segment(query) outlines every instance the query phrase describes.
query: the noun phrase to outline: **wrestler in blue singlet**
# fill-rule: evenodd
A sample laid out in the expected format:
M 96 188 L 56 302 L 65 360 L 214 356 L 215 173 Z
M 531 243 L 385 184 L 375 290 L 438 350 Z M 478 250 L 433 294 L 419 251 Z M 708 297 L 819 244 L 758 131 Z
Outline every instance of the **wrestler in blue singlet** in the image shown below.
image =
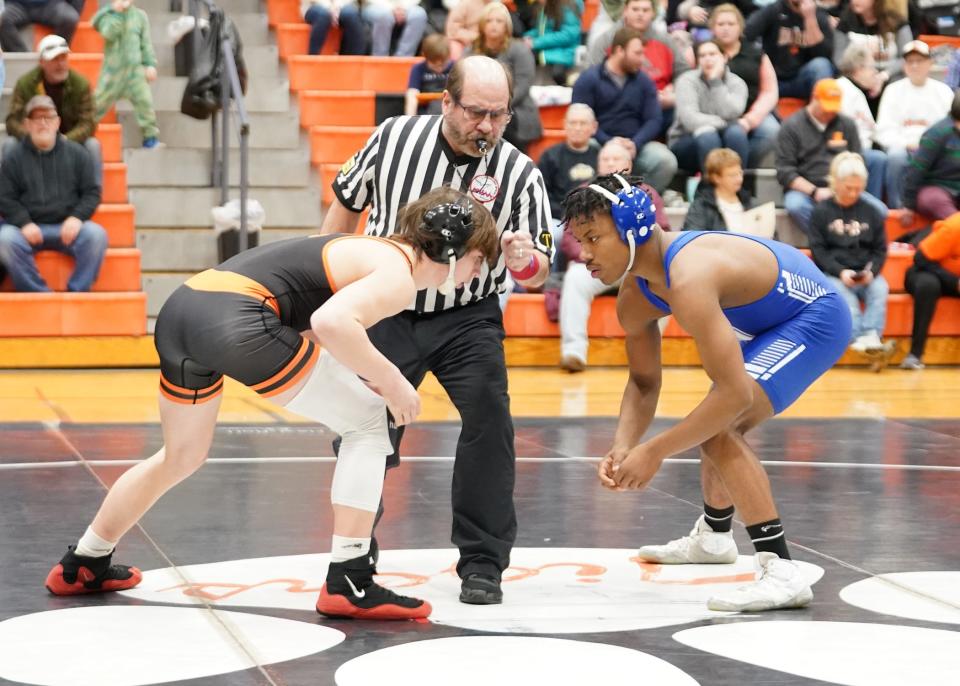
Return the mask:
M 780 413 L 796 400 L 802 392 L 835 363 L 843 353 L 850 339 L 851 319 L 848 307 L 811 260 L 793 247 L 776 241 L 737 233 L 710 231 L 687 231 L 670 244 L 664 255 L 666 286 L 670 289 L 670 263 L 684 246 L 704 234 L 751 240 L 766 246 L 777 258 L 779 277 L 775 285 L 765 296 L 749 304 L 723 309 L 724 314 L 740 339 L 747 373 L 759 383 L 769 399 L 776 413 Z M 651 303 L 666 313 L 670 313 L 669 305 L 649 290 L 647 280 L 637 276 L 637 285 Z

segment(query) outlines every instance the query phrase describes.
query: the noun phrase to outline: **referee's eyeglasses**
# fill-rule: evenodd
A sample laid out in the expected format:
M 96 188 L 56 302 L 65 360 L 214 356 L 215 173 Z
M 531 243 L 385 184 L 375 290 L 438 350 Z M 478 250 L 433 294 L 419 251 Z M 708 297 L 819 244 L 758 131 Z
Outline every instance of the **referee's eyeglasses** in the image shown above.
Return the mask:
M 493 110 L 489 110 L 463 105 L 457 98 L 452 98 L 455 105 L 462 109 L 467 122 L 473 125 L 480 124 L 488 115 L 493 126 L 503 126 L 510 122 L 513 116 L 513 112 L 509 109 Z

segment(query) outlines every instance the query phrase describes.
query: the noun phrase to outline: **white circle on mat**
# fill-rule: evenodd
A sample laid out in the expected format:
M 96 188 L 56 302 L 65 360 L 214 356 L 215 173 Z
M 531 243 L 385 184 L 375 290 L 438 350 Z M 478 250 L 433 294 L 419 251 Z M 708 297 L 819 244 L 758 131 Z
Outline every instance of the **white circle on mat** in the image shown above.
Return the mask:
M 725 565 L 658 565 L 639 562 L 633 549 L 570 548 L 515 548 L 511 554 L 511 566 L 503 575 L 504 603 L 490 607 L 459 603 L 460 582 L 455 571 L 458 551 L 449 549 L 382 550 L 378 564 L 378 582 L 402 594 L 426 599 L 433 605 L 432 622 L 466 629 L 503 633 L 582 633 L 628 631 L 677 625 L 730 615 L 708 610 L 705 603 L 716 592 L 751 581 L 755 573 L 753 557 L 741 556 L 736 563 Z M 202 601 L 221 606 L 297 609 L 312 613 L 327 570 L 328 554 L 261 558 L 179 567 L 177 571 L 191 581 L 186 585 L 168 569 L 145 572 L 141 585 L 121 594 L 152 602 L 194 604 Z M 799 565 L 811 585 L 823 575 L 823 568 L 802 561 Z
M 931 622 L 960 624 L 960 571 L 928 571 L 918 572 L 888 573 L 847 585 L 840 593 L 841 599 L 851 605 L 873 612 Z
M 651 655 L 632 649 L 604 644 L 549 638 L 506 636 L 474 636 L 424 640 L 381 649 L 350 660 L 335 671 L 336 686 L 368 686 L 372 684 L 415 683 L 419 686 L 488 686 L 492 684 L 548 684 L 552 686 L 582 686 L 586 684 L 602 684 L 606 686 L 636 686 L 639 682 L 660 686 L 695 686 L 699 683 L 672 664 Z
M 0 678 L 46 686 L 134 686 L 218 675 L 251 668 L 257 665 L 241 647 L 236 637 L 252 648 L 261 665 L 299 658 L 331 648 L 345 640 L 342 632 L 323 626 L 285 619 L 250 614 L 189 608 L 159 607 L 90 606 L 29 614 L 0 622 Z
M 672 637 L 680 643 L 710 653 L 773 670 L 838 684 L 862 686 L 902 686 L 907 683 L 928 686 L 956 686 L 960 667 L 960 633 L 942 630 L 882 624 L 811 621 L 761 621 L 720 624 L 683 630 Z

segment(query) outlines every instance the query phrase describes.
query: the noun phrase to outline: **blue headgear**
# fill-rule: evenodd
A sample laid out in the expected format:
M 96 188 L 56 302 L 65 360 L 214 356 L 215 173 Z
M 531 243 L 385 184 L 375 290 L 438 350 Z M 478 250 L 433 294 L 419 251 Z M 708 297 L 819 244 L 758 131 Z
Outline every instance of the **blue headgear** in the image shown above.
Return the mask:
M 472 207 L 469 203 L 463 204 L 458 202 L 445 204 L 429 209 L 423 216 L 422 227 L 431 240 L 424 247 L 424 253 L 432 261 L 450 264 L 447 279 L 438 289 L 441 294 L 445 296 L 452 294 L 455 288 L 454 272 L 457 259 L 461 258 L 466 253 L 468 241 L 473 231 Z
M 634 261 L 636 245 L 641 245 L 650 239 L 653 234 L 653 228 L 656 223 L 656 209 L 649 195 L 639 187 L 633 187 L 619 174 L 612 175 L 621 183 L 622 189 L 616 194 L 596 184 L 590 184 L 589 188 L 599 193 L 611 202 L 611 216 L 621 239 L 630 246 L 630 258 L 624 276 L 631 269 Z

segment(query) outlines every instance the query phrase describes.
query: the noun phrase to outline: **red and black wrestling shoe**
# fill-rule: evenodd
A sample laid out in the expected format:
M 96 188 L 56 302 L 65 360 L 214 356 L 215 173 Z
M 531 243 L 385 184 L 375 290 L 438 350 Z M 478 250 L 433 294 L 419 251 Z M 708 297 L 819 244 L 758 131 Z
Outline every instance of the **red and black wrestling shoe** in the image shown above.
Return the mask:
M 317 612 L 330 618 L 348 618 L 374 620 L 391 620 L 420 619 L 428 617 L 433 607 L 426 601 L 400 595 L 373 582 L 374 564 L 369 554 L 343 562 L 329 564 L 326 582 L 322 588 L 316 606 Z
M 75 546 L 70 546 L 66 554 L 57 565 L 52 568 L 46 579 L 45 586 L 54 595 L 70 595 L 125 590 L 137 586 L 143 577 L 139 568 L 122 565 L 111 565 L 112 554 L 101 557 L 88 557 L 75 554 Z

